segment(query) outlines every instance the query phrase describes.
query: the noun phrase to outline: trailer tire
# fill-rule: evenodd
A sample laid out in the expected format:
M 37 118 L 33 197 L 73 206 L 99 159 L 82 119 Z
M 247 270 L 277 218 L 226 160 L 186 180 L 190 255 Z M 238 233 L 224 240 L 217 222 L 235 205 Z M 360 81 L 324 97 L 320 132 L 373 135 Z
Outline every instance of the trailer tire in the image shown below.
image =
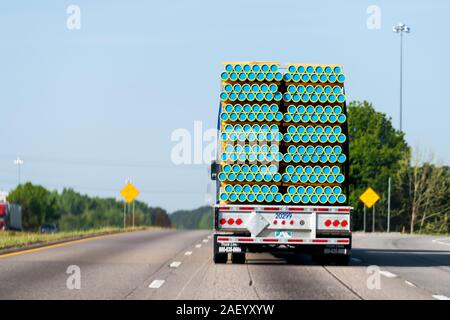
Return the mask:
M 348 266 L 350 263 L 350 255 L 346 254 L 347 255 L 339 255 L 334 258 L 334 263 L 335 261 L 336 265 L 343 266 Z
M 346 254 L 347 255 L 330 255 L 318 253 L 312 255 L 312 260 L 322 265 L 329 265 L 334 264 L 340 266 L 348 266 L 350 263 L 350 255 Z
M 227 263 L 228 257 L 227 253 L 215 253 L 213 259 L 215 264 L 223 264 Z
M 321 253 L 312 253 L 311 257 L 313 261 L 319 264 L 326 264 L 328 259 L 327 260 L 327 256 Z
M 232 257 L 232 263 L 235 264 L 245 264 L 246 260 L 246 254 L 245 252 L 241 253 L 243 252 L 239 253 L 232 253 L 231 259 Z

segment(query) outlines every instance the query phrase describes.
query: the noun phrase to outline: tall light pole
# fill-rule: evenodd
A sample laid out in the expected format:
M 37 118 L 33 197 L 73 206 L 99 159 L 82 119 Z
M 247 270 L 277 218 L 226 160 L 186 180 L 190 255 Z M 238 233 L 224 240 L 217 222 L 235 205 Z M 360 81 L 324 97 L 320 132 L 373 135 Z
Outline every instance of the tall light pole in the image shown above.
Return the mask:
M 393 32 L 395 33 L 399 33 L 400 35 L 400 131 L 402 131 L 402 108 L 403 100 L 402 96 L 403 90 L 403 33 L 410 33 L 410 27 L 403 23 L 400 23 L 395 26 L 393 26 Z
M 18 158 L 14 160 L 14 164 L 18 166 L 18 185 L 20 185 L 21 181 L 21 166 L 22 164 L 23 166 L 24 162 L 20 157 L 16 157 Z

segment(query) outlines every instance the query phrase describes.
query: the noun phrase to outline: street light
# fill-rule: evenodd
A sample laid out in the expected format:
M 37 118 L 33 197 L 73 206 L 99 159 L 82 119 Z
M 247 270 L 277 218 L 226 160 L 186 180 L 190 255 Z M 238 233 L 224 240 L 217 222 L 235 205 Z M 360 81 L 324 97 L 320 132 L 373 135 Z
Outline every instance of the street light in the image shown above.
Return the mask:
M 403 23 L 400 23 L 395 26 L 393 26 L 393 32 L 395 33 L 399 33 L 400 35 L 400 131 L 402 131 L 402 105 L 403 101 L 402 101 L 403 71 L 403 33 L 410 33 L 410 27 Z
M 16 157 L 18 158 L 14 160 L 14 164 L 18 166 L 18 185 L 20 185 L 21 171 L 21 166 L 22 164 L 23 166 L 24 162 L 20 157 Z

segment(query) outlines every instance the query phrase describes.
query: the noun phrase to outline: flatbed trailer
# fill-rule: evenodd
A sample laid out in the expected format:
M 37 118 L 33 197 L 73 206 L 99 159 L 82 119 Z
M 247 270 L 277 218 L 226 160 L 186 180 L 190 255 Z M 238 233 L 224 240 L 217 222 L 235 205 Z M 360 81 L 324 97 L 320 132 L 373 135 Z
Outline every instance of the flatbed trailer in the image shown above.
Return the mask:
M 226 263 L 230 256 L 233 263 L 244 263 L 248 252 L 276 252 L 311 253 L 314 259 L 322 263 L 330 262 L 345 265 L 349 263 L 352 243 L 352 208 L 348 206 L 349 150 L 346 102 L 344 84 L 345 77 L 341 65 L 288 64 L 283 68 L 279 62 L 224 62 L 224 69 L 221 75 L 221 88 L 217 127 L 218 137 L 217 159 L 211 164 L 211 179 L 216 181 L 216 203 L 214 207 L 214 263 Z
M 314 259 L 320 262 L 334 262 L 338 264 L 345 265 L 349 263 L 352 239 L 351 230 L 351 207 L 314 206 L 270 205 L 215 205 L 214 210 L 214 263 L 226 263 L 230 254 L 232 263 L 244 263 L 246 252 L 278 252 L 311 253 Z

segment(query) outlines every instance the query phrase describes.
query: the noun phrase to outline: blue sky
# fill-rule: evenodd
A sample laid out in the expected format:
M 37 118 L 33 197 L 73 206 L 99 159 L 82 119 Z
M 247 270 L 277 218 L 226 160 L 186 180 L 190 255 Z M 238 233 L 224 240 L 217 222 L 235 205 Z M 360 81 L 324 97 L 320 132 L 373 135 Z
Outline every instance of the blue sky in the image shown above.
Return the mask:
M 2 4 L 0 12 L 1 65 L 0 80 L 0 190 L 9 190 L 17 184 L 17 169 L 12 160 L 19 155 L 23 158 L 22 179 L 54 189 L 66 186 L 94 195 L 118 197 L 118 192 L 128 177 L 143 191 L 139 199 L 169 209 L 193 208 L 204 204 L 208 180 L 206 164 L 174 166 L 169 156 L 174 143 L 169 138 L 175 129 L 184 128 L 192 132 L 196 120 L 203 121 L 203 129 L 213 128 L 216 121 L 221 61 L 264 60 L 286 62 L 341 63 L 347 76 L 346 87 L 348 98 L 373 102 L 376 108 L 392 117 L 394 125 L 398 127 L 399 51 L 399 36 L 392 33 L 392 25 L 402 21 L 411 26 L 413 32 L 405 36 L 404 125 L 407 141 L 413 146 L 433 151 L 441 162 L 450 164 L 450 143 L 447 129 L 450 110 L 447 94 L 450 71 L 450 51 L 448 15 L 450 5 L 448 1 L 242 1 L 122 1 L 16 1 Z M 67 8 L 72 3 L 81 8 L 81 30 L 71 30 L 66 28 Z M 381 10 L 381 30 L 369 30 L 365 24 L 369 16 L 366 12 L 368 5 L 377 5 Z

